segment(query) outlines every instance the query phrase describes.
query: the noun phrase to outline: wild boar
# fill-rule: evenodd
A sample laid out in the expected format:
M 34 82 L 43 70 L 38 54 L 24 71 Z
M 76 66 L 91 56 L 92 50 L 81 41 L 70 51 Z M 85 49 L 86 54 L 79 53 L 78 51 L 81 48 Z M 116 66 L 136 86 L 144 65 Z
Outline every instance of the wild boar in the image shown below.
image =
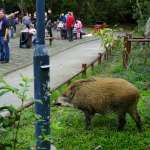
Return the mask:
M 114 112 L 117 114 L 118 118 L 118 130 L 122 130 L 123 129 L 126 122 L 126 113 L 129 113 L 130 115 L 136 123 L 138 129 L 141 130 L 141 121 L 140 116 L 138 112 L 137 107 L 138 100 L 140 95 L 138 90 L 134 85 L 123 79 L 115 78 L 102 78 L 96 77 L 94 78 L 93 78 L 81 80 L 76 81 L 69 86 L 66 92 L 64 92 L 62 97 L 61 97 L 57 100 L 56 104 L 60 106 L 72 106 L 77 108 L 83 111 L 85 115 L 86 128 L 89 129 L 91 125 L 91 120 L 95 113 L 105 114 L 106 113 Z

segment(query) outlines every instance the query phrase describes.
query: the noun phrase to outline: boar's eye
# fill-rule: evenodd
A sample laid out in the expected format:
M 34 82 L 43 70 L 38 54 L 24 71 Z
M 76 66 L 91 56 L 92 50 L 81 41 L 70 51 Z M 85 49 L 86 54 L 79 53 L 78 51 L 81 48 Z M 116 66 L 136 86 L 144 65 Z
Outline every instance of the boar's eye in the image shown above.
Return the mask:
M 68 97 L 67 96 L 65 93 L 61 95 L 64 97 Z
M 57 106 L 61 106 L 62 104 L 58 102 L 57 102 L 53 105 Z

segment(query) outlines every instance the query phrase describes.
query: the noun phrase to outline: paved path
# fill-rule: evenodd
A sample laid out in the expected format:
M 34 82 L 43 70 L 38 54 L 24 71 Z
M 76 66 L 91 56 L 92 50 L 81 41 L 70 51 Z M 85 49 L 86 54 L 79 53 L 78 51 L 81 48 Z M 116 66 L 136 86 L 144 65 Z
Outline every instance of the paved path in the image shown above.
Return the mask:
M 50 70 L 51 83 L 50 81 L 51 88 L 54 88 L 71 77 L 75 74 L 81 70 L 81 64 L 84 63 L 89 63 L 96 59 L 100 50 L 99 45 L 100 47 L 100 42 L 99 40 L 96 40 L 78 45 L 72 48 L 55 55 L 51 57 L 51 61 L 50 59 L 51 65 L 51 72 Z M 31 78 L 33 78 L 33 67 L 32 65 L 17 71 L 11 73 L 6 76 L 5 75 L 5 80 L 9 83 L 14 86 L 17 86 L 19 82 L 21 74 L 22 75 L 27 76 Z M 0 97 L 0 105 L 7 105 L 20 106 L 20 102 L 19 101 L 16 97 L 11 94 L 7 94 L 2 97 Z M 33 95 L 33 83 L 32 82 L 30 93 L 32 97 Z
M 8 64 L 0 64 L 0 74 L 6 74 L 11 72 L 19 68 L 19 69 L 32 64 L 33 56 L 34 47 L 30 49 L 23 48 L 19 48 L 19 37 L 17 37 L 15 38 L 10 40 L 10 49 L 11 47 L 10 56 L 10 63 Z M 49 49 L 49 53 L 51 56 L 56 54 L 67 49 L 84 42 L 90 41 L 91 40 L 96 38 L 94 37 L 87 37 L 80 40 L 75 40 L 72 42 L 70 42 L 66 40 L 54 40 L 51 47 L 48 46 L 49 41 L 46 41 L 46 45 L 47 45 Z M 59 36 L 57 32 L 54 32 L 54 36 Z

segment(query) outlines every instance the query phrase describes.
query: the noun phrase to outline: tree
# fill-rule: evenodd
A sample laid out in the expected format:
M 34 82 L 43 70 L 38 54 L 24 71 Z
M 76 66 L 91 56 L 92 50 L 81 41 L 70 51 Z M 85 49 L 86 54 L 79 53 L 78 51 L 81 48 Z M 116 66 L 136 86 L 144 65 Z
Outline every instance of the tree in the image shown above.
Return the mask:
M 112 23 L 134 23 L 142 17 L 145 21 L 150 15 L 150 9 L 148 8 L 150 5 L 150 1 L 148 0 L 46 0 L 46 9 L 47 9 L 51 8 L 55 19 L 56 18 L 60 15 L 59 14 L 63 12 L 66 13 L 69 11 L 73 11 L 76 17 L 81 18 L 86 24 L 92 23 L 92 24 L 96 22 L 96 20 L 100 20 L 105 21 L 109 24 Z M 35 10 L 35 4 L 36 0 L 4 0 L 5 4 L 9 5 L 14 7 L 15 6 L 19 8 L 23 12 L 27 12 L 33 13 Z M 0 0 L 0 4 L 3 4 L 1 0 Z

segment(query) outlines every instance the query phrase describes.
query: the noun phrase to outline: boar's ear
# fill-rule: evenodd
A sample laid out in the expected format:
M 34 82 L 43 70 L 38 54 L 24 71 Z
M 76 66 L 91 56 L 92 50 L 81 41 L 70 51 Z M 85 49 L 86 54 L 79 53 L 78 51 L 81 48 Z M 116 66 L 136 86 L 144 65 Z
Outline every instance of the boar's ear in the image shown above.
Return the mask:
M 74 96 L 76 91 L 76 85 L 71 85 L 68 89 L 68 90 L 63 93 L 62 96 L 65 97 L 69 97 L 71 100 Z
M 70 88 L 71 91 L 75 91 L 74 90 L 76 86 L 74 85 L 73 84 Z
M 78 90 L 78 86 L 76 85 L 72 85 L 71 87 L 70 85 L 69 91 L 70 91 L 69 95 L 70 99 L 74 99 L 72 98 L 74 97 L 77 90 Z
M 70 86 L 68 90 L 70 92 L 66 92 L 62 95 L 65 97 L 70 97 L 68 98 L 72 99 L 77 91 L 78 90 L 79 90 L 81 86 L 85 83 L 92 82 L 96 80 L 93 78 L 91 79 L 89 79 L 79 80 L 75 82 L 71 85 Z
M 72 85 L 71 85 L 69 89 L 73 95 L 74 96 L 76 92 L 76 91 L 80 89 L 80 85 L 81 87 L 83 83 L 84 85 L 84 83 L 89 81 L 84 80 L 79 80 L 79 81 Z

